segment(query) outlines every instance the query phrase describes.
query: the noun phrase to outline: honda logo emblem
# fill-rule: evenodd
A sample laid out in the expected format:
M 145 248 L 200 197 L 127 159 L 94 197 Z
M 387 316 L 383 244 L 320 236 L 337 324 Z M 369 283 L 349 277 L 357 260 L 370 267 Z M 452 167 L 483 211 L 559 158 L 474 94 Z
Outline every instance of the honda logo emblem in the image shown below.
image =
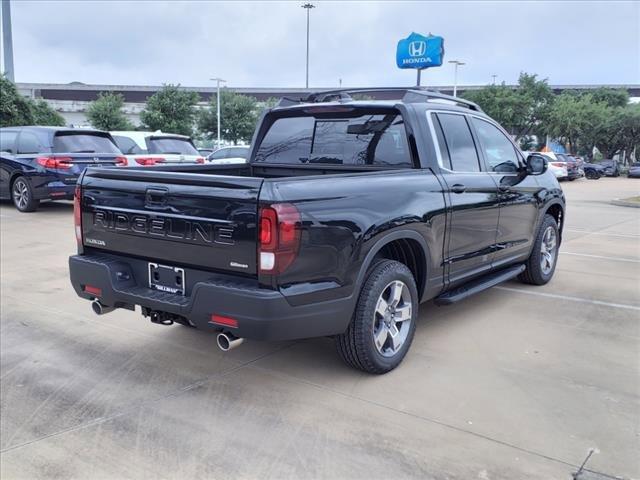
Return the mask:
M 426 42 L 424 41 L 414 41 L 409 44 L 409 46 L 408 51 L 410 56 L 415 57 L 419 57 L 424 55 L 426 51 Z

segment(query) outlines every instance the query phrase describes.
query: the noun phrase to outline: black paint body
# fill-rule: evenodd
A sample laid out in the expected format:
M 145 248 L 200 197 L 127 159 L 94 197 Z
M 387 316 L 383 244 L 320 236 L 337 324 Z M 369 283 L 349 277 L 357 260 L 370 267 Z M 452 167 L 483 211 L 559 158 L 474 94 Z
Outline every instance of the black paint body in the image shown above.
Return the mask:
M 552 172 L 528 176 L 523 164 L 516 172 L 489 173 L 483 153 L 479 153 L 482 171 L 466 174 L 443 169 L 429 116 L 435 111 L 487 118 L 483 113 L 438 103 L 356 102 L 352 108 L 388 108 L 398 112 L 404 121 L 414 168 L 325 165 L 264 165 L 254 160 L 264 134 L 275 117 L 300 115 L 305 106 L 277 108 L 266 113 L 254 135 L 249 165 L 210 165 L 115 169 L 88 169 L 81 179 L 83 242 L 78 255 L 70 258 L 71 281 L 79 296 L 93 298 L 82 290 L 86 284 L 101 288 L 103 303 L 116 306 L 137 305 L 182 316 L 200 328 L 215 330 L 221 327 L 208 323 L 212 313 L 238 319 L 237 336 L 266 339 L 284 339 L 337 334 L 346 330 L 367 271 L 375 256 L 401 241 L 410 250 L 421 302 L 492 271 L 524 262 L 529 257 L 538 227 L 547 210 L 555 208 L 564 219 L 564 196 Z M 300 213 L 300 247 L 295 261 L 281 276 L 266 275 L 257 271 L 257 224 L 260 206 L 280 202 L 292 203 Z M 147 288 L 146 267 L 148 261 L 186 268 L 186 296 L 158 293 Z M 327 103 L 313 108 L 332 107 L 345 104 Z

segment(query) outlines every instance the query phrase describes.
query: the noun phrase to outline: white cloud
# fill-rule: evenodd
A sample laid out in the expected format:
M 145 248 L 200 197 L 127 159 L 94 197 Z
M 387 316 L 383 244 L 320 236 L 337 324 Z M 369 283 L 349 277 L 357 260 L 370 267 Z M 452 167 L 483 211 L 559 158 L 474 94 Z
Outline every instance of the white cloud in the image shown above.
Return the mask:
M 311 86 L 336 87 L 341 77 L 345 86 L 411 85 L 416 77 L 414 71 L 401 71 L 394 66 L 396 41 L 414 31 L 442 35 L 445 39 L 445 61 L 456 58 L 468 63 L 460 71 L 460 84 L 489 84 L 492 74 L 498 75 L 498 81 L 514 82 L 521 71 L 536 73 L 556 84 L 640 83 L 640 2 L 503 2 L 316 2 L 317 8 L 311 11 Z M 212 74 L 228 79 L 230 86 L 279 87 L 304 87 L 305 13 L 298 2 L 166 2 L 138 1 L 35 2 L 13 0 L 12 5 L 16 76 L 17 81 L 117 84 L 143 84 L 180 83 L 184 85 L 208 85 Z M 451 84 L 453 67 L 446 65 L 423 72 L 423 84 Z

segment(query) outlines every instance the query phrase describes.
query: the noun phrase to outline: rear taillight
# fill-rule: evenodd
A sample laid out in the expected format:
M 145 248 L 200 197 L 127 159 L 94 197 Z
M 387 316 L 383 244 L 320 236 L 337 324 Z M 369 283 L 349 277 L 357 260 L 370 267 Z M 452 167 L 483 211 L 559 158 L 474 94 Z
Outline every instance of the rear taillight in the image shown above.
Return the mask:
M 77 185 L 75 189 L 74 200 L 74 223 L 76 239 L 78 245 L 82 245 L 82 236 L 81 213 L 81 187 Z
M 300 240 L 300 215 L 296 207 L 290 204 L 282 203 L 260 208 L 258 256 L 259 270 L 264 273 L 273 274 L 281 274 L 291 265 L 297 256 Z
M 122 156 L 119 156 L 115 158 L 116 165 L 119 166 L 123 167 L 128 165 L 128 161 L 126 157 Z
M 150 166 L 165 162 L 165 158 L 161 157 L 138 157 L 134 160 L 139 164 L 145 166 Z
M 196 163 L 203 164 L 205 163 L 205 158 L 203 157 L 197 157 L 196 159 Z
M 560 162 L 551 162 L 551 166 L 552 165 L 556 167 L 564 167 L 565 165 L 564 163 Z
M 64 157 L 46 156 L 36 158 L 37 163 L 45 168 L 52 169 L 68 169 L 72 167 L 71 161 L 71 157 Z

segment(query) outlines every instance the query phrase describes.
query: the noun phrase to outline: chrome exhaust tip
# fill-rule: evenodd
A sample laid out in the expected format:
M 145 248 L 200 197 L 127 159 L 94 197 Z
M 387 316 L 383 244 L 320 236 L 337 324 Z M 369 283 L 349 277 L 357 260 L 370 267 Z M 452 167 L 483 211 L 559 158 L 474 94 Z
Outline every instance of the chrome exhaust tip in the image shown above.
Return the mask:
M 112 307 L 109 307 L 105 305 L 104 305 L 98 300 L 96 299 L 92 301 L 91 306 L 94 313 L 98 315 L 102 315 L 111 312 L 116 308 Z
M 221 350 L 226 352 L 241 345 L 245 339 L 236 337 L 234 335 L 225 333 L 219 333 L 217 336 L 217 345 Z

